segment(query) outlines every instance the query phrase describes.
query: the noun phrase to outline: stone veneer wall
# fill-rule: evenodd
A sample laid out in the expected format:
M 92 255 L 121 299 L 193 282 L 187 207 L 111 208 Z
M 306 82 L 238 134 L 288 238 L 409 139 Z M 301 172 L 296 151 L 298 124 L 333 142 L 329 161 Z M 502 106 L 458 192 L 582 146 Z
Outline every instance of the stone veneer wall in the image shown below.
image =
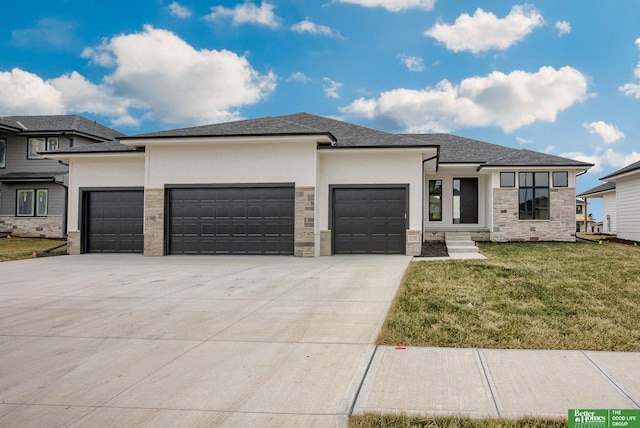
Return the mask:
M 295 192 L 295 211 L 294 234 L 294 255 L 300 257 L 315 257 L 315 187 L 296 187 Z
M 164 222 L 165 212 L 165 189 L 145 189 L 144 194 L 144 256 L 164 256 L 164 236 L 165 226 Z
M 81 233 L 78 231 L 69 231 L 67 238 L 67 254 L 72 255 L 79 255 L 81 252 Z
M 406 230 L 406 250 L 405 254 L 408 256 L 420 256 L 422 248 L 422 243 L 421 234 L 420 230 Z
M 27 217 L 5 216 L 0 216 L 0 231 L 9 233 L 13 236 L 26 237 L 53 238 L 63 238 L 63 217 L 60 215 L 50 215 L 46 217 Z
M 519 220 L 518 197 L 518 188 L 509 189 L 497 188 L 493 190 L 493 224 L 492 241 L 502 242 L 515 241 L 562 241 L 575 242 L 575 188 L 550 188 L 550 220 Z
M 320 230 L 320 256 L 332 256 L 332 230 Z

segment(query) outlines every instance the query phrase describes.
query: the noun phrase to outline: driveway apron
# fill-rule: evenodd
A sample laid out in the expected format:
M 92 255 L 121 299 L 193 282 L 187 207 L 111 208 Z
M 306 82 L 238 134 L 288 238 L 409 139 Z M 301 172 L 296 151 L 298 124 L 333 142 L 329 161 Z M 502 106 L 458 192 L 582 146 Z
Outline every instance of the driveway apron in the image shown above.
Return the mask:
M 176 256 L 153 258 L 131 255 L 79 255 L 0 263 L 0 426 L 262 426 L 344 426 L 374 351 L 373 344 L 411 257 L 402 256 L 338 256 L 315 258 L 252 256 Z

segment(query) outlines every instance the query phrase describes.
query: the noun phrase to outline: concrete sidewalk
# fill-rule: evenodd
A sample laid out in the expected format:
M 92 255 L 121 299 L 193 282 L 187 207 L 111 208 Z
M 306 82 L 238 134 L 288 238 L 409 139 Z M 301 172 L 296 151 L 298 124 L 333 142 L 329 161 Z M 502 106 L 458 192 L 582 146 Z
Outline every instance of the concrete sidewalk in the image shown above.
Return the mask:
M 354 407 L 354 414 L 370 413 L 402 413 L 413 416 L 468 416 L 474 418 L 515 418 L 527 416 L 566 418 L 569 409 L 634 409 L 640 407 L 640 353 L 576 351 L 470 349 L 462 348 L 410 348 L 378 347 L 375 353 Z

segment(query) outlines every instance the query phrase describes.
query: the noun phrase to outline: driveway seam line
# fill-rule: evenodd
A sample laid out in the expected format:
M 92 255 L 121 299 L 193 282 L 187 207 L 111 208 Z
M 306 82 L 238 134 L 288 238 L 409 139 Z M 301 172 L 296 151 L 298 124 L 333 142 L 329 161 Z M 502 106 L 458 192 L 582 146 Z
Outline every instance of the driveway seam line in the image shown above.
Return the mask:
M 598 364 L 583 350 L 579 351 L 594 367 L 598 371 L 621 393 L 628 399 L 637 407 L 640 408 L 640 404 L 634 400 L 631 396 L 622 386 L 618 384 L 613 375 L 611 375 L 603 368 Z
M 349 411 L 346 417 L 350 417 L 353 413 L 356 404 L 367 376 L 371 367 L 374 358 L 375 358 L 379 345 L 375 345 L 374 351 L 373 351 L 361 380 L 354 396 L 353 402 L 350 406 Z
M 475 353 L 481 369 L 484 376 L 484 380 L 489 390 L 494 407 L 498 417 L 503 417 L 501 410 L 501 405 L 497 396 L 497 390 L 489 371 L 488 365 L 483 354 L 479 348 L 475 348 Z

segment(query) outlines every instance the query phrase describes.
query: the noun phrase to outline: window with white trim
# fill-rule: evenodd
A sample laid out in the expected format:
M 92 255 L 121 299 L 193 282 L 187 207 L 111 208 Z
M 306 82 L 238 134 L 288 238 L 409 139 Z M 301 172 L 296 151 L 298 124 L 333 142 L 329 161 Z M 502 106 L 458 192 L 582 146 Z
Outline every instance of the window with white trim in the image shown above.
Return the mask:
M 48 215 L 48 189 L 17 189 L 16 212 L 16 216 L 21 217 L 30 217 L 35 216 L 40 217 L 44 217 Z
M 44 156 L 37 153 L 39 152 L 51 150 L 57 150 L 59 147 L 59 141 L 58 137 L 36 137 L 28 139 L 28 159 L 44 159 Z
M 6 166 L 6 160 L 7 144 L 6 139 L 0 139 L 0 168 L 5 168 Z

